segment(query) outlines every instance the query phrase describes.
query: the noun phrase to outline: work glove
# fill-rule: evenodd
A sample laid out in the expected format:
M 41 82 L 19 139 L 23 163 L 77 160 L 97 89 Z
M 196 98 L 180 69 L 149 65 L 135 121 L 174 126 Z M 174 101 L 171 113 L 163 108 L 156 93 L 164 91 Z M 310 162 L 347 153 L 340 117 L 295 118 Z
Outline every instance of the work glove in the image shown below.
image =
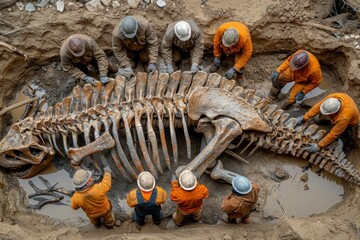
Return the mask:
M 228 79 L 233 79 L 235 75 L 236 71 L 233 66 L 232 68 L 231 68 L 225 73 L 225 77 Z
M 172 74 L 174 71 L 172 64 L 166 64 L 166 70 L 168 74 Z
M 177 179 L 176 175 L 172 175 L 170 179 L 170 183 L 171 182 L 175 180 L 177 180 Z
M 304 99 L 305 95 L 306 94 L 302 92 L 298 92 L 295 97 L 296 101 L 300 101 Z
M 191 73 L 194 74 L 198 72 L 199 70 L 199 65 L 197 63 L 193 63 L 191 67 Z
M 117 77 L 119 75 L 126 77 L 128 80 L 133 74 L 134 76 L 134 73 L 131 67 L 127 67 L 123 68 L 119 68 L 118 72 L 116 73 Z
M 215 57 L 213 64 L 216 68 L 220 68 L 221 66 L 221 58 L 219 57 Z
M 270 78 L 270 79 L 272 82 L 272 83 L 276 82 L 277 79 L 279 75 L 279 73 L 275 71 L 276 72 L 273 72 Z
M 104 167 L 103 171 L 104 169 L 104 172 L 106 172 L 112 173 L 112 171 L 109 166 L 105 166 L 107 167 Z
M 100 82 L 104 84 L 108 83 L 110 81 L 109 77 L 105 76 L 100 76 Z
M 90 84 L 96 87 L 95 80 L 94 78 L 89 76 L 85 76 L 82 80 L 86 83 Z
M 148 65 L 147 72 L 148 74 L 156 71 L 156 64 L 155 63 L 151 63 Z
M 309 152 L 314 153 L 320 151 L 321 148 L 318 144 L 314 143 L 310 143 L 310 146 L 308 148 L 304 149 Z
M 303 114 L 302 116 L 296 118 L 296 122 L 295 127 L 300 125 L 305 122 Z

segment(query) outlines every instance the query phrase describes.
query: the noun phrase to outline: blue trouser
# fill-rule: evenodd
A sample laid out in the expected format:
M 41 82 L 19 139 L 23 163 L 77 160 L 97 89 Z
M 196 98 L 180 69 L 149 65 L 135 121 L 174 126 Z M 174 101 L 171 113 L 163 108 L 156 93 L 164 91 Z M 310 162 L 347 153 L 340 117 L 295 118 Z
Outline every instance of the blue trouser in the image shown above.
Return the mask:
M 160 205 L 156 204 L 157 191 L 156 187 L 153 191 L 149 201 L 145 202 L 143 198 L 139 189 L 137 189 L 137 197 L 138 203 L 135 208 L 134 221 L 141 226 L 145 224 L 145 216 L 148 215 L 152 215 L 153 222 L 158 225 L 159 224 L 160 224 L 162 218 L 161 207 Z

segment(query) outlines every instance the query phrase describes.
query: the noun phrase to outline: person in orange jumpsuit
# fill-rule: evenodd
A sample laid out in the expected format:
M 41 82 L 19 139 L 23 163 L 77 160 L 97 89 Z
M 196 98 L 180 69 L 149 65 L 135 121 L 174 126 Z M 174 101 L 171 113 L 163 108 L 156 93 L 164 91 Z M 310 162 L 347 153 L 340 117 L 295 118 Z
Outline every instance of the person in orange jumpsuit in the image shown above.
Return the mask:
M 76 171 L 73 178 L 73 185 L 76 191 L 71 198 L 71 205 L 74 210 L 81 208 L 85 212 L 87 216 L 90 220 L 92 224 L 99 228 L 101 225 L 101 219 L 103 219 L 104 225 L 109 229 L 113 228 L 115 221 L 114 215 L 112 211 L 112 206 L 111 202 L 107 198 L 106 194 L 111 188 L 111 170 L 108 166 L 103 169 L 105 173 L 102 181 L 98 184 L 94 184 L 91 171 L 86 171 L 82 169 Z
M 137 182 L 139 188 L 133 189 L 128 195 L 126 200 L 128 205 L 134 209 L 133 221 L 136 223 L 136 228 L 139 229 L 145 224 L 145 215 L 152 215 L 152 217 L 154 224 L 158 225 L 161 223 L 162 215 L 161 208 L 161 204 L 165 203 L 167 195 L 166 191 L 160 187 L 156 185 L 155 180 L 153 176 L 150 172 L 145 171 L 140 173 L 138 177 Z
M 181 173 L 179 177 L 179 182 L 174 174 L 171 178 L 171 191 L 170 196 L 171 200 L 178 204 L 176 212 L 172 216 L 175 223 L 179 226 L 183 225 L 184 220 L 189 216 L 191 216 L 193 220 L 198 221 L 200 220 L 203 207 L 203 199 L 208 198 L 208 189 L 203 185 L 198 183 L 195 175 L 190 171 L 186 170 Z
M 328 134 L 317 143 L 312 143 L 307 150 L 310 152 L 316 152 L 332 143 L 335 140 L 350 127 L 354 126 L 358 124 L 360 120 L 360 116 L 359 111 L 355 102 L 351 97 L 344 93 L 334 93 L 329 95 L 306 112 L 304 116 L 301 116 L 296 119 L 296 126 L 297 126 L 314 117 L 321 118 L 320 114 L 324 115 L 329 117 L 332 124 L 334 125 Z
M 214 54 L 215 58 L 212 66 L 210 70 L 212 72 L 216 72 L 220 68 L 221 64 L 221 59 L 222 55 L 235 55 L 235 62 L 234 66 L 229 69 L 225 74 L 225 78 L 231 79 L 235 77 L 236 72 L 240 74 L 243 73 L 245 66 L 249 60 L 252 54 L 253 48 L 250 33 L 247 27 L 243 24 L 239 22 L 228 22 L 219 26 L 215 33 L 213 41 L 214 49 Z
M 250 182 L 246 177 L 238 175 L 238 176 L 234 177 L 232 181 L 232 192 L 226 197 L 222 203 L 221 208 L 225 213 L 223 216 L 223 221 L 229 223 L 236 223 L 236 219 L 241 218 L 242 222 L 246 224 L 250 223 L 249 219 L 250 213 L 256 203 L 258 199 L 258 195 L 261 189 L 255 184 Z
M 286 84 L 290 82 L 295 82 L 294 86 L 290 90 L 289 98 L 282 102 L 280 107 L 285 110 L 292 106 L 296 101 L 302 101 L 307 93 L 319 86 L 322 80 L 322 74 L 319 62 L 314 55 L 307 51 L 303 50 L 299 50 L 286 59 L 277 69 L 275 72 L 273 72 L 270 78 L 272 82 L 272 87 L 269 93 L 268 97 L 273 100 L 276 99 L 281 89 Z

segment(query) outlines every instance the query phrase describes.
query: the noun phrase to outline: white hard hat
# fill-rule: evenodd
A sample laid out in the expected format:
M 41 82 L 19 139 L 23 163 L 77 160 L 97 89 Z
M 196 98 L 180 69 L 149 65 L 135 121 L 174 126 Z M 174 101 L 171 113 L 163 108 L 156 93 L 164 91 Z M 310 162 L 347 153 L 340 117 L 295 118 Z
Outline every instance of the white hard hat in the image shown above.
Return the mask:
M 138 175 L 137 182 L 139 188 L 143 191 L 148 192 L 153 190 L 155 186 L 155 179 L 151 173 L 147 171 L 143 171 Z
M 86 185 L 87 181 L 88 182 L 92 175 L 92 173 L 91 171 L 87 171 L 82 169 L 76 171 L 73 177 L 73 186 L 76 188 L 81 188 Z
M 176 23 L 174 27 L 174 31 L 177 37 L 182 41 L 186 41 L 190 39 L 191 35 L 191 28 L 189 24 L 185 21 L 180 21 Z
M 185 170 L 180 174 L 179 178 L 179 182 L 181 187 L 182 188 L 187 191 L 191 191 L 192 190 L 196 187 L 197 181 L 196 177 L 192 172 L 188 170 Z
M 340 101 L 336 98 L 328 98 L 321 104 L 320 108 L 320 112 L 324 115 L 328 115 L 333 114 L 339 111 L 341 105 Z
M 235 45 L 238 41 L 239 37 L 239 33 L 238 33 L 237 29 L 233 28 L 229 28 L 223 33 L 222 38 L 222 43 L 227 47 L 231 47 Z
M 234 177 L 232 181 L 232 186 L 234 190 L 240 194 L 245 194 L 249 193 L 252 189 L 252 185 L 251 183 L 246 177 L 238 175 L 239 176 Z

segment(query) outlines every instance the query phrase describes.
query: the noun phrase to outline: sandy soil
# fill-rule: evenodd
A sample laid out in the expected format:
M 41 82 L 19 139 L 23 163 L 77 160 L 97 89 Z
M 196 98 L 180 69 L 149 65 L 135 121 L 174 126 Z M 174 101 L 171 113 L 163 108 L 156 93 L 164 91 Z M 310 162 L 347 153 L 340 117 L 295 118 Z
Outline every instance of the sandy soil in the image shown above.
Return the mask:
M 319 1 L 307 0 L 303 1 L 287 0 L 246 1 L 242 0 L 230 1 L 208 0 L 204 6 L 200 6 L 200 1 L 182 0 L 169 1 L 165 9 L 160 9 L 153 3 L 146 7 L 141 3 L 137 9 L 130 9 L 125 0 L 120 2 L 120 8 L 106 7 L 102 11 L 90 12 L 83 7 L 75 11 L 66 10 L 62 13 L 56 12 L 53 7 L 31 13 L 20 11 L 16 5 L 0 10 L 0 18 L 14 25 L 14 29 L 0 23 L 1 31 L 7 32 L 17 29 L 21 30 L 7 35 L 0 33 L 0 40 L 13 45 L 27 53 L 29 57 L 27 61 L 2 48 L 0 56 L 0 106 L 5 107 L 14 100 L 16 93 L 24 86 L 32 83 L 47 91 L 50 102 L 55 102 L 65 96 L 76 83 L 60 70 L 58 53 L 62 41 L 70 34 L 80 32 L 92 36 L 106 52 L 111 56 L 111 34 L 116 23 L 125 15 L 140 14 L 150 20 L 157 32 L 158 36 L 162 36 L 168 23 L 185 18 L 193 18 L 204 31 L 206 50 L 204 62 L 208 64 L 212 60 L 211 47 L 214 31 L 220 24 L 229 21 L 241 21 L 249 25 L 254 46 L 254 53 L 248 65 L 245 77 L 248 86 L 259 90 L 259 95 L 264 96 L 270 88 L 269 75 L 289 54 L 299 49 L 306 49 L 314 53 L 321 63 L 327 84 L 321 87 L 334 91 L 345 91 L 360 102 L 360 86 L 359 53 L 354 44 L 357 40 L 351 34 L 359 35 L 359 30 L 350 23 L 338 30 L 339 37 L 320 29 L 307 26 L 303 23 L 315 23 L 329 26 L 335 17 L 329 18 L 334 10 L 332 1 Z M 169 229 L 168 219 L 159 227 L 148 223 L 139 234 L 129 221 L 125 221 L 121 227 L 110 230 L 104 228 L 95 229 L 86 221 L 76 218 L 63 221 L 36 214 L 26 208 L 27 202 L 26 194 L 15 179 L 0 171 L 0 239 L 182 239 L 186 238 L 197 239 L 359 239 L 359 187 L 344 183 L 344 195 L 341 201 L 325 212 L 307 217 L 275 216 L 274 220 L 264 218 L 265 199 L 271 188 L 263 173 L 255 170 L 267 168 L 267 161 L 277 158 L 272 153 L 260 152 L 256 163 L 242 168 L 244 173 L 258 180 L 265 189 L 261 196 L 259 210 L 253 214 L 255 223 L 250 225 L 228 225 L 209 217 L 214 215 L 220 200 L 213 198 L 208 201 L 203 224 L 193 224 L 180 228 Z M 1 134 L 5 134 L 11 122 L 11 115 L 3 116 L 0 123 Z M 358 150 L 349 153 L 349 157 L 359 170 Z M 170 173 L 167 173 L 160 182 L 165 185 Z M 130 187 L 119 190 L 124 194 Z M 70 0 L 65 0 L 66 6 Z M 318 202 L 324 201 L 319 197 Z M 205 175 L 202 180 L 207 181 Z

